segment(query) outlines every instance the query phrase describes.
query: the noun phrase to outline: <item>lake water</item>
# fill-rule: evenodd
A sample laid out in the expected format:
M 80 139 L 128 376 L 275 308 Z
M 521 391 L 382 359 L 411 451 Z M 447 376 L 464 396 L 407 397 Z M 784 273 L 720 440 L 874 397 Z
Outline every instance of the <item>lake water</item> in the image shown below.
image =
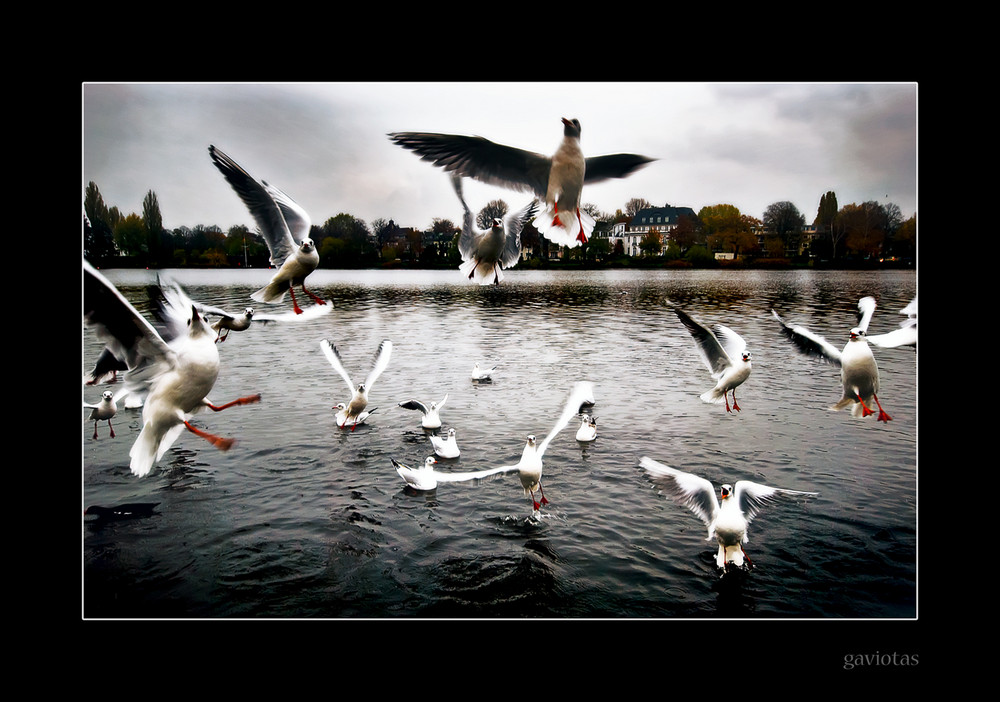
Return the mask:
M 84 618 L 613 618 L 895 619 L 917 617 L 917 354 L 910 348 L 874 350 L 881 372 L 880 402 L 893 419 L 886 424 L 827 410 L 840 396 L 838 370 L 795 352 L 771 316 L 771 308 L 842 346 L 862 295 L 880 301 L 869 332 L 890 331 L 903 318 L 896 313 L 917 294 L 915 272 L 741 271 L 613 271 L 541 272 L 513 269 L 499 288 L 470 285 L 455 271 L 317 271 L 309 287 L 334 302 L 333 313 L 313 321 L 255 326 L 219 345 L 223 368 L 212 397 L 217 403 L 260 392 L 261 404 L 196 415 L 195 424 L 239 441 L 228 453 L 185 431 L 147 478 L 131 476 L 128 452 L 140 429 L 140 410 L 119 410 L 113 440 L 102 423 L 97 441 L 85 410 L 81 429 L 82 505 L 160 502 L 153 517 L 106 523 L 84 519 L 81 531 Z M 396 407 L 403 400 L 435 401 L 449 395 L 441 418 L 457 432 L 462 457 L 441 462 L 444 469 L 471 470 L 517 462 L 527 434 L 548 434 L 574 381 L 594 382 L 599 438 L 589 445 L 576 442 L 576 419 L 553 440 L 544 458 L 545 506 L 536 520 L 515 474 L 488 481 L 445 484 L 426 494 L 405 487 L 389 459 L 416 465 L 433 452 L 418 413 Z M 638 462 L 645 455 L 719 483 L 747 479 L 820 495 L 765 508 L 751 525 L 746 550 L 755 567 L 740 578 L 719 578 L 702 521 L 660 492 Z M 697 396 L 713 385 L 687 332 L 663 302 L 668 298 L 705 323 L 722 322 L 745 336 L 753 354 L 753 375 L 737 392 L 741 413 L 702 403 Z M 331 405 L 346 400 L 346 387 L 321 354 L 323 337 L 337 345 L 356 383 L 364 377 L 380 340 L 390 338 L 395 346 L 389 367 L 371 390 L 372 419 L 354 432 L 337 429 Z M 290 308 L 252 303 L 248 295 L 269 278 L 269 271 L 166 271 L 195 299 L 237 311 L 251 303 L 261 313 Z M 153 271 L 108 270 L 106 274 L 140 310 Z M 102 347 L 90 329 L 83 330 L 83 369 L 91 366 Z M 474 385 L 468 378 L 474 362 L 498 367 L 492 384 Z M 84 400 L 97 401 L 101 391 L 85 387 Z

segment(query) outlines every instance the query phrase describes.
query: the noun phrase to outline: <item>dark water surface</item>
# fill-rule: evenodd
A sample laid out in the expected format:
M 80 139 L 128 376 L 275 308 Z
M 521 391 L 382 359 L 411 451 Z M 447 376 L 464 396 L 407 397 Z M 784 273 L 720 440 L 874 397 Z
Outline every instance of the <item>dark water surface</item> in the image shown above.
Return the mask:
M 186 431 L 145 479 L 130 475 L 128 452 L 141 427 L 140 410 L 119 410 L 115 439 L 82 422 L 82 504 L 161 503 L 153 517 L 108 523 L 84 520 L 81 533 L 84 618 L 841 618 L 886 619 L 917 617 L 917 450 L 916 353 L 911 349 L 873 349 L 881 371 L 880 400 L 894 420 L 886 424 L 827 410 L 840 396 L 838 370 L 795 352 L 771 316 L 771 309 L 843 346 L 860 297 L 872 294 L 880 303 L 869 332 L 890 331 L 903 318 L 896 313 L 917 293 L 913 272 L 533 272 L 514 269 L 499 288 L 471 286 L 456 272 L 319 271 L 310 278 L 311 288 L 334 301 L 334 313 L 314 321 L 254 327 L 219 345 L 223 365 L 213 401 L 261 392 L 261 404 L 198 415 L 195 424 L 239 441 L 225 454 Z M 389 458 L 416 464 L 434 452 L 416 413 L 395 406 L 405 399 L 448 400 L 442 412 L 444 428 L 455 427 L 462 456 L 442 463 L 445 469 L 472 470 L 517 462 L 526 434 L 547 435 L 574 381 L 594 382 L 599 434 L 594 444 L 577 443 L 575 420 L 553 441 L 544 457 L 543 485 L 550 503 L 536 520 L 515 476 L 442 486 L 426 494 L 404 487 Z M 637 464 L 644 455 L 719 483 L 747 479 L 820 494 L 812 499 L 765 508 L 751 525 L 746 549 L 756 567 L 742 577 L 719 579 L 703 522 L 665 496 Z M 669 298 L 705 323 L 724 322 L 746 338 L 754 357 L 753 375 L 737 394 L 742 413 L 702 403 L 697 396 L 713 385 L 687 332 L 663 302 Z M 371 392 L 372 419 L 355 432 L 337 429 L 331 405 L 346 400 L 346 388 L 319 350 L 323 337 L 338 346 L 356 383 L 363 379 L 381 338 L 394 341 L 392 361 Z M 253 305 L 248 295 L 270 277 L 268 271 L 176 271 L 168 271 L 197 300 L 234 310 L 283 311 L 291 306 Z M 151 271 L 110 270 L 105 273 L 141 310 Z M 468 376 L 475 362 L 499 366 L 492 384 L 473 385 Z M 83 365 L 89 368 L 101 347 L 91 330 L 84 330 Z M 86 401 L 97 401 L 100 390 L 85 388 Z

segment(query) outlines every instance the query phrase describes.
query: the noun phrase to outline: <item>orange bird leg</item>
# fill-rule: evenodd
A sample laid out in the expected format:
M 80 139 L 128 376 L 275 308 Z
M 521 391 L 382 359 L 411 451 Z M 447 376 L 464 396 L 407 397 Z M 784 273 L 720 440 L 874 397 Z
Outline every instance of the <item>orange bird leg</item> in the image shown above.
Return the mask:
M 580 232 L 576 238 L 582 243 L 587 243 L 587 239 L 579 209 L 580 208 L 576 208 L 576 213 L 578 221 L 580 225 Z
M 220 406 L 216 406 L 206 402 L 207 406 L 214 411 L 218 412 L 235 405 L 243 405 L 255 403 L 261 401 L 261 397 L 260 393 L 255 395 L 239 398 L 230 402 Z
M 741 410 L 737 403 L 735 394 L 735 390 L 734 388 L 732 392 L 733 394 L 733 409 L 737 411 L 741 411 Z
M 867 417 L 875 412 L 869 408 L 859 394 L 856 393 L 856 398 L 857 396 L 858 402 L 863 406 L 863 411 L 862 416 Z
M 290 286 L 289 289 L 293 303 L 293 309 L 296 314 L 302 314 L 303 312 L 299 306 L 296 299 L 294 292 L 293 286 Z
M 326 303 L 324 300 L 305 288 L 304 281 L 301 285 L 303 292 L 313 299 L 315 303 L 321 305 L 325 305 Z
M 217 436 L 204 431 L 194 426 L 187 421 L 183 422 L 189 431 L 207 440 L 217 448 L 224 451 L 228 450 L 235 444 L 235 440 L 231 438 L 226 438 Z
M 874 398 L 879 409 L 878 421 L 888 422 L 892 419 L 884 410 L 881 406 L 877 397 L 877 395 L 873 395 Z

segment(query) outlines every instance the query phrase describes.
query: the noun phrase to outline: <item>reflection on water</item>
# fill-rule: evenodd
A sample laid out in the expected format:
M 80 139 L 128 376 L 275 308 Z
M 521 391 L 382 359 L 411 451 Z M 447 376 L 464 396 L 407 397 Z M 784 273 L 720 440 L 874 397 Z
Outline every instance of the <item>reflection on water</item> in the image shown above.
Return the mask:
M 139 430 L 140 412 L 126 409 L 116 420 L 119 438 L 93 440 L 83 421 L 83 491 L 86 504 L 160 501 L 157 517 L 84 532 L 84 614 L 91 617 L 913 617 L 916 610 L 916 355 L 912 349 L 877 349 L 883 404 L 894 420 L 885 425 L 826 410 L 840 395 L 838 371 L 794 352 L 770 317 L 771 309 L 841 345 L 854 322 L 858 298 L 872 294 L 880 302 L 870 331 L 889 331 L 917 289 L 913 272 L 616 271 L 542 272 L 513 269 L 500 287 L 471 286 L 454 271 L 317 271 L 309 287 L 335 303 L 332 315 L 299 324 L 257 325 L 219 345 L 223 366 L 212 399 L 223 401 L 260 391 L 261 404 L 197 416 L 196 423 L 239 440 L 232 452 L 220 453 L 190 434 L 182 436 L 147 479 L 129 475 L 128 450 Z M 543 481 L 550 503 L 535 521 L 516 477 L 443 485 L 429 494 L 407 489 L 391 467 L 390 457 L 416 464 L 433 451 L 416 413 L 396 407 L 400 400 L 448 396 L 442 431 L 455 427 L 462 455 L 442 462 L 444 469 L 472 470 L 517 462 L 526 434 L 547 435 L 572 384 L 581 379 L 595 383 L 598 438 L 592 445 L 575 442 L 575 421 L 552 442 L 546 455 Z M 661 494 L 637 464 L 643 454 L 719 483 L 745 478 L 821 494 L 802 504 L 765 509 L 751 526 L 747 548 L 756 568 L 738 581 L 719 582 L 702 521 Z M 738 394 L 743 411 L 735 415 L 697 399 L 712 383 L 687 332 L 663 306 L 668 298 L 706 323 L 726 323 L 746 338 L 754 355 L 754 373 Z M 370 403 L 379 410 L 354 433 L 336 428 L 331 408 L 347 391 L 318 348 L 323 337 L 338 345 L 348 368 L 367 368 L 381 338 L 391 338 L 395 348 L 388 368 L 372 389 Z M 168 271 L 198 300 L 239 311 L 269 276 L 268 271 Z M 138 304 L 155 272 L 112 270 L 106 275 Z M 475 362 L 498 367 L 491 384 L 472 384 L 468 375 Z M 85 329 L 83 366 L 95 359 L 101 344 Z

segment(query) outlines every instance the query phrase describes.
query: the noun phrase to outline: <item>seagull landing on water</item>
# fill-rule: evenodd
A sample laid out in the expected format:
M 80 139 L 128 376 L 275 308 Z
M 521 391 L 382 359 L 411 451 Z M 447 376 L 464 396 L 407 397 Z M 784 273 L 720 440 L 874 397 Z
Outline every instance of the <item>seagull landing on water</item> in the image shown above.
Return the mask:
M 355 385 L 352 381 L 344 366 L 337 348 L 325 339 L 319 343 L 322 351 L 331 365 L 346 383 L 352 398 L 348 403 L 341 403 L 334 407 L 339 410 L 336 416 L 338 426 L 344 428 L 348 426 L 353 430 L 367 418 L 374 410 L 366 412 L 368 401 L 368 394 L 374 383 L 386 368 L 389 362 L 393 346 L 391 341 L 387 339 L 381 342 L 376 352 L 372 368 L 363 383 Z
M 517 472 L 524 492 L 531 497 L 534 513 L 538 512 L 544 504 L 548 504 L 541 486 L 542 466 L 542 457 L 553 438 L 563 429 L 578 412 L 582 402 L 593 395 L 592 384 L 588 382 L 580 382 L 574 386 L 559 418 L 549 435 L 541 442 L 537 442 L 534 435 L 528 435 L 520 460 L 517 464 L 497 467 L 483 470 L 451 473 L 434 470 L 433 465 L 438 461 L 432 456 L 427 458 L 423 467 L 415 469 L 392 461 L 400 475 L 412 488 L 423 490 L 430 490 L 436 488 L 438 483 L 479 480 L 511 472 Z M 535 499 L 534 492 L 540 493 L 540 500 Z
M 748 542 L 747 527 L 763 505 L 780 498 L 800 496 L 816 496 L 815 492 L 804 492 L 771 487 L 747 480 L 736 481 L 735 485 L 724 484 L 720 486 L 718 498 L 711 482 L 701 477 L 672 468 L 647 457 L 640 459 L 640 465 L 656 478 L 661 479 L 673 499 L 687 507 L 708 526 L 708 539 L 716 542 L 718 546 L 715 562 L 718 567 L 725 570 L 730 564 L 741 567 L 750 562 L 741 545 Z
M 551 157 L 492 142 L 482 137 L 418 132 L 400 132 L 388 134 L 394 143 L 413 151 L 423 159 L 456 174 L 515 190 L 532 192 L 545 203 L 544 209 L 534 218 L 534 225 L 539 232 L 555 243 L 571 247 L 586 243 L 594 225 L 594 219 L 580 209 L 582 186 L 611 178 L 624 178 L 653 160 L 643 156 L 625 153 L 588 157 L 584 157 L 580 144 L 581 126 L 579 120 L 563 118 L 564 132 L 562 143 Z
M 111 421 L 117 411 L 116 403 L 113 392 L 109 391 L 104 391 L 100 402 L 96 404 L 92 404 L 84 403 L 84 408 L 89 408 L 92 410 L 88 418 L 94 421 L 94 431 L 93 438 L 98 439 L 98 423 L 101 421 L 107 421 L 110 433 L 110 438 L 115 438 L 115 433 Z
M 880 378 L 877 364 L 866 339 L 867 329 L 877 304 L 873 297 L 865 297 L 858 301 L 860 320 L 858 325 L 850 330 L 849 338 L 843 350 L 839 350 L 822 337 L 800 326 L 788 326 L 772 308 L 772 313 L 781 325 L 783 332 L 803 354 L 814 356 L 841 369 L 843 396 L 831 409 L 836 411 L 850 407 L 852 415 L 866 417 L 875 413 L 870 407 L 873 399 L 878 408 L 878 421 L 888 422 L 892 419 L 882 408 L 877 395 L 880 387 Z
M 432 429 L 439 428 L 443 425 L 440 416 L 440 410 L 444 405 L 448 397 L 447 393 L 443 399 L 439 402 L 428 405 L 416 400 L 410 400 L 398 403 L 399 407 L 406 409 L 419 411 L 422 415 L 421 420 L 422 427 L 426 429 Z
M 137 476 L 147 475 L 185 428 L 223 450 L 231 449 L 235 440 L 216 436 L 196 427 L 190 421 L 193 415 L 206 407 L 218 411 L 234 406 L 260 402 L 260 394 L 240 398 L 218 407 L 207 398 L 219 375 L 220 362 L 213 331 L 198 312 L 196 306 L 178 285 L 151 286 L 155 314 L 162 328 L 162 334 L 140 315 L 109 281 L 88 263 L 84 261 L 84 319 L 116 358 L 123 359 L 128 367 L 125 392 L 143 397 L 142 428 L 130 451 L 130 470 Z
M 271 254 L 270 262 L 279 269 L 267 285 L 251 295 L 252 299 L 258 302 L 277 303 L 282 301 L 286 292 L 291 294 L 295 314 L 303 313 L 295 297 L 294 286 L 299 285 L 304 293 L 310 297 L 319 305 L 327 305 L 325 301 L 305 288 L 305 278 L 319 265 L 319 255 L 310 236 L 311 217 L 285 193 L 263 181 L 258 181 L 232 159 L 214 146 L 210 146 L 209 151 L 214 163 L 247 207 L 264 237 Z
M 748 351 L 746 342 L 740 335 L 724 325 L 716 324 L 711 330 L 695 320 L 678 307 L 671 305 L 675 313 L 694 338 L 704 363 L 717 383 L 714 388 L 700 395 L 700 399 L 707 403 L 718 403 L 725 402 L 727 412 L 741 411 L 735 396 L 736 388 L 749 378 L 752 368 L 752 354 Z M 728 391 L 732 391 L 733 399 L 732 410 L 728 401 Z
M 332 305 L 315 305 L 297 313 L 293 312 L 276 315 L 259 314 L 251 307 L 246 307 L 243 313 L 231 313 L 216 307 L 198 304 L 199 312 L 209 320 L 214 317 L 219 317 L 211 326 L 217 333 L 216 342 L 226 342 L 231 331 L 244 331 L 250 328 L 252 323 L 266 324 L 271 323 L 295 321 L 302 321 L 327 314 L 332 311 Z
M 492 225 L 487 231 L 479 232 L 475 229 L 474 218 L 462 195 L 461 176 L 453 175 L 452 182 L 463 208 L 463 223 L 458 245 L 459 252 L 464 262 L 458 268 L 469 280 L 473 280 L 481 285 L 498 284 L 503 280 L 503 270 L 514 266 L 519 262 L 521 253 L 521 233 L 526 223 L 533 217 L 537 207 L 537 200 L 534 200 L 520 210 L 508 213 L 504 218 L 494 218 Z

